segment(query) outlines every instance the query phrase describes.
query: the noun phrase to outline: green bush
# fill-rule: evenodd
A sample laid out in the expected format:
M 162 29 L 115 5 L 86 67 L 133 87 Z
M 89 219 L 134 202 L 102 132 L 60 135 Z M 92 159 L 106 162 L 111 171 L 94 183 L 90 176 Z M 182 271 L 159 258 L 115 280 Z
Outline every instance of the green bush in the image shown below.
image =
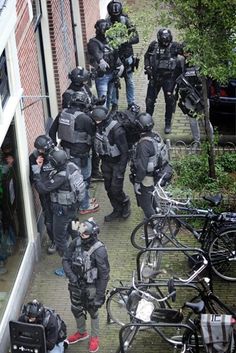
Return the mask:
M 206 154 L 198 155 L 188 155 L 181 158 L 176 161 L 172 162 L 175 171 L 174 175 L 174 179 L 171 185 L 175 188 L 183 189 L 187 189 L 191 190 L 191 193 L 198 192 L 218 193 L 218 192 L 231 194 L 236 193 L 236 178 L 234 178 L 233 171 L 236 171 L 236 153 L 225 153 L 225 154 L 216 158 L 216 171 L 217 179 L 213 179 L 209 177 L 209 172 L 208 159 Z

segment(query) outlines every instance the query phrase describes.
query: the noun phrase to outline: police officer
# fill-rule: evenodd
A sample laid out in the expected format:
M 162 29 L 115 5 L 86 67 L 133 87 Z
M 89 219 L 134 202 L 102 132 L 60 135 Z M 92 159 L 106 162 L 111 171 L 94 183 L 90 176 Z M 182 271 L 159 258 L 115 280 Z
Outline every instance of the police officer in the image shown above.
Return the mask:
M 148 76 L 149 81 L 146 98 L 146 112 L 151 115 L 153 114 L 156 100 L 161 88 L 163 89 L 165 101 L 165 133 L 168 134 L 171 132 L 171 123 L 174 104 L 174 99 L 173 92 L 175 84 L 175 70 L 177 63 L 178 54 L 182 54 L 182 49 L 180 44 L 176 42 L 173 42 L 172 34 L 169 29 L 164 28 L 157 31 L 157 39 L 150 44 L 144 56 L 144 64 L 145 72 Z
M 121 77 L 124 77 L 126 86 L 126 96 L 129 109 L 135 102 L 135 88 L 133 78 L 133 73 L 135 66 L 137 68 L 138 58 L 134 57 L 133 45 L 139 43 L 139 36 L 136 28 L 127 15 L 123 13 L 123 7 L 122 3 L 118 0 L 112 0 L 107 4 L 107 9 L 109 16 L 107 20 L 110 26 L 118 22 L 123 24 L 127 27 L 129 38 L 128 42 L 121 44 L 118 50 L 118 54 L 124 66 L 124 71 Z M 112 99 L 112 109 L 115 110 L 118 108 L 118 100 L 116 95 L 116 91 L 114 89 Z
M 84 107 L 90 104 L 85 93 L 80 91 L 77 91 L 71 96 L 70 107 L 62 110 L 54 120 L 49 132 L 49 134 L 56 144 L 56 134 L 61 140 L 60 144 L 67 153 L 69 157 L 80 169 L 87 187 L 85 197 L 80 206 L 80 213 L 83 214 L 93 213 L 99 210 L 99 206 L 97 202 L 90 203 L 89 193 L 89 189 L 91 173 L 91 159 L 90 152 L 95 134 L 95 126 L 93 121 L 89 115 L 83 112 Z
M 132 166 L 131 170 L 133 179 L 134 189 L 139 206 L 143 209 L 144 214 L 147 219 L 156 213 L 152 195 L 154 189 L 154 185 L 161 177 L 165 172 L 165 176 L 163 180 L 163 184 L 170 180 L 172 173 L 172 169 L 168 162 L 168 157 L 166 147 L 161 137 L 156 133 L 152 131 L 154 124 L 152 116 L 147 113 L 140 113 L 137 119 L 142 130 L 141 137 L 137 144 L 135 154 L 132 162 Z
M 34 184 L 34 170 L 38 168 L 38 165 L 42 165 L 40 172 L 41 172 L 43 178 L 47 179 L 49 175 L 53 168 L 48 158 L 49 153 L 53 150 L 54 144 L 52 140 L 49 136 L 45 135 L 41 135 L 36 138 L 34 144 L 35 150 L 31 153 L 29 157 L 30 171 L 30 178 L 31 184 Z M 48 254 L 52 254 L 56 252 L 56 248 L 53 236 L 52 223 L 53 216 L 52 211 L 50 207 L 50 193 L 39 193 L 39 197 L 41 204 L 44 216 L 44 222 L 46 227 L 47 233 L 51 242 L 50 246 L 48 248 Z
M 96 75 L 95 82 L 98 98 L 106 96 L 105 106 L 109 109 L 111 100 L 112 94 L 114 87 L 117 83 L 118 78 L 122 75 L 124 68 L 121 61 L 118 56 L 117 52 L 108 45 L 105 33 L 109 26 L 108 22 L 104 19 L 100 19 L 95 23 L 96 36 L 90 39 L 88 43 L 88 52 L 90 56 L 90 63 L 96 70 Z
M 34 324 L 43 325 L 45 330 L 45 334 L 47 353 L 64 353 L 64 341 L 66 337 L 66 326 L 63 320 L 60 319 L 60 316 L 58 317 L 54 310 L 50 309 L 46 307 L 41 303 L 35 299 L 23 306 L 20 317 L 19 317 L 18 321 L 26 323 Z
M 92 117 L 97 125 L 97 130 L 95 138 L 95 146 L 96 152 L 100 155 L 102 162 L 101 168 L 104 178 L 104 186 L 113 209 L 112 213 L 104 217 L 105 222 L 113 221 L 118 218 L 128 218 L 130 215 L 130 201 L 128 196 L 123 191 L 124 178 L 128 157 L 128 145 L 124 128 L 117 121 L 112 119 L 112 117 L 107 114 L 107 109 L 104 107 L 96 107 L 92 113 Z
M 176 80 L 176 92 L 175 90 L 176 102 L 178 99 L 178 105 L 182 112 L 189 117 L 189 121 L 192 134 L 193 138 L 193 147 L 196 148 L 200 146 L 200 129 L 198 119 L 198 115 L 204 114 L 204 106 L 202 90 L 202 83 L 200 78 L 198 69 L 194 66 L 189 63 L 189 58 L 191 54 L 184 49 L 183 55 L 180 59 L 179 65 L 181 68 L 177 71 L 182 71 Z
M 58 254 L 62 257 L 67 247 L 68 238 L 71 233 L 71 222 L 76 216 L 78 211 L 79 203 L 83 199 L 85 191 L 85 187 L 81 173 L 78 167 L 73 163 L 69 161 L 66 153 L 64 150 L 54 149 L 49 155 L 49 161 L 54 169 L 49 175 L 47 179 L 45 180 L 40 172 L 44 162 L 38 163 L 38 168 L 34 170 L 34 184 L 38 193 L 50 193 L 50 205 L 53 215 L 53 234 Z M 54 272 L 58 275 L 63 275 L 62 271 L 59 269 Z M 73 189 L 77 187 L 77 190 Z
M 98 309 L 105 303 L 105 293 L 109 277 L 110 266 L 109 265 L 107 251 L 103 243 L 98 240 L 99 228 L 93 218 L 91 218 L 81 223 L 73 221 L 72 227 L 78 236 L 72 241 L 62 260 L 64 270 L 69 281 L 69 289 L 71 301 L 71 309 L 76 321 L 77 327 L 77 331 L 66 339 L 71 344 L 87 339 L 89 336 L 86 330 L 86 312 L 88 312 L 91 318 L 91 335 L 89 343 L 89 352 L 96 352 L 99 348 L 99 324 Z

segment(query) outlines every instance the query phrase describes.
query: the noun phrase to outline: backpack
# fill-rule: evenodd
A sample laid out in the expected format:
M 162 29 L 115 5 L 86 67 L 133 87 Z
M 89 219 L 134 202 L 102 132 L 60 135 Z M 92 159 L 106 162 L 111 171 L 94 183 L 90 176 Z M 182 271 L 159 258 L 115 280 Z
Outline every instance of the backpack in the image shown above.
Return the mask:
M 60 342 L 67 338 L 67 328 L 65 323 L 60 316 L 55 310 L 51 308 L 45 307 L 45 316 L 43 320 L 43 326 L 46 328 L 48 324 L 51 315 L 52 315 L 56 318 L 58 327 L 58 342 Z
M 84 199 L 86 190 L 86 186 L 84 182 L 83 177 L 79 168 L 77 165 L 71 162 L 67 163 L 66 172 L 67 173 L 71 189 L 74 193 L 77 200 L 80 202 Z
M 162 138 L 156 133 L 155 132 L 155 136 L 151 137 L 147 136 L 141 138 L 141 140 L 147 140 L 152 142 L 155 150 L 155 156 L 158 156 L 156 163 L 156 166 L 154 170 L 154 182 L 157 183 L 163 176 L 163 180 L 161 184 L 162 186 L 164 185 L 171 180 L 173 174 L 173 170 L 172 167 L 169 162 L 169 155 L 167 146 Z
M 138 113 L 130 111 L 131 110 L 125 110 L 124 112 L 118 111 L 113 115 L 113 119 L 118 121 L 119 123 L 124 129 L 126 133 L 126 136 L 129 148 L 130 149 L 134 143 L 136 143 L 140 138 L 141 129 L 137 123 L 137 119 L 136 118 Z

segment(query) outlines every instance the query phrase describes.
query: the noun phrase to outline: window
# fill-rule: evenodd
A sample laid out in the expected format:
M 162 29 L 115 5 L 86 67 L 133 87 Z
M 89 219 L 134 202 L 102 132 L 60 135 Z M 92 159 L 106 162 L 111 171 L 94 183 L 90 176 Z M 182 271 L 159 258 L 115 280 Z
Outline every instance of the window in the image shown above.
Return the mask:
M 35 30 L 40 22 L 41 18 L 41 16 L 42 16 L 40 0 L 33 0 L 32 3 L 33 16 L 33 20 L 35 28 Z
M 0 57 L 0 92 L 2 104 L 2 106 L 3 108 L 5 104 L 10 95 L 9 85 L 7 72 L 6 57 L 5 52 L 4 50 L 2 54 Z

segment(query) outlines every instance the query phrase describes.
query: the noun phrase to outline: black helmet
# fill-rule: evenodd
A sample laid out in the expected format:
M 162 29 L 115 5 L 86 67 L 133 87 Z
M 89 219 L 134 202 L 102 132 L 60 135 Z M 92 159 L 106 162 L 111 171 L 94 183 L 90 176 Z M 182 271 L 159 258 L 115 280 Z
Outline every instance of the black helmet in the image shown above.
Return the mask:
M 56 169 L 62 166 L 66 163 L 68 159 L 67 155 L 65 151 L 61 149 L 55 149 L 50 153 L 48 158 L 50 163 L 51 163 L 52 167 Z
M 97 224 L 94 220 L 95 219 L 91 218 L 87 220 L 82 222 L 80 225 L 79 230 L 80 234 L 86 234 L 92 236 L 97 236 L 99 234 L 100 230 L 99 226 Z
M 89 80 L 90 76 L 89 72 L 85 69 L 81 67 L 77 67 L 71 71 L 68 75 L 68 77 L 72 82 L 73 84 L 81 86 L 79 85 L 81 85 Z
M 137 123 L 141 129 L 142 133 L 143 132 L 151 131 L 154 125 L 154 123 L 153 119 L 151 115 L 147 113 L 142 113 L 137 116 Z
M 171 31 L 169 29 L 163 28 L 164 29 L 160 29 L 157 33 L 157 39 L 160 45 L 163 46 L 167 47 L 172 41 L 173 39 Z
M 42 303 L 38 302 L 39 301 L 35 299 L 32 301 L 27 303 L 23 308 L 23 315 L 24 313 L 27 317 L 32 318 L 41 319 L 43 315 L 44 311 L 44 305 L 43 307 Z
M 103 121 L 107 119 L 108 115 L 108 109 L 106 107 L 102 107 L 98 106 L 100 107 L 95 107 L 92 112 L 92 116 L 91 114 L 93 120 L 96 121 Z
M 54 144 L 52 140 L 49 136 L 45 135 L 41 135 L 37 137 L 34 143 L 34 147 L 38 150 L 44 150 L 45 153 L 49 153 L 54 147 Z
M 108 3 L 107 8 L 108 14 L 112 17 L 118 16 L 121 15 L 123 8 L 122 3 L 120 1 L 116 0 L 113 0 Z
M 71 95 L 71 98 L 70 105 L 75 106 L 81 106 L 83 107 L 90 103 L 88 97 L 86 93 L 81 91 L 78 91 L 76 92 Z
M 95 24 L 96 34 L 100 34 L 105 35 L 106 30 L 109 28 L 109 22 L 108 24 L 107 20 L 103 19 L 98 20 Z

